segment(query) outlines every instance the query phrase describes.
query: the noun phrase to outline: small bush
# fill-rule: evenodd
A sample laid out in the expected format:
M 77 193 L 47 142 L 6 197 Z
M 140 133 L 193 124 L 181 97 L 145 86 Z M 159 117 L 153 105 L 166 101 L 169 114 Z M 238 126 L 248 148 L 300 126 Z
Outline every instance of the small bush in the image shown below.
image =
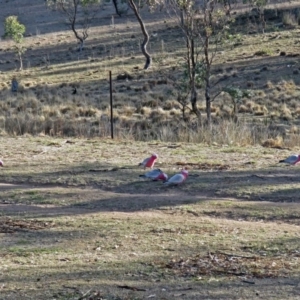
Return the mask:
M 284 12 L 282 16 L 282 21 L 283 25 L 288 26 L 294 26 L 298 25 L 298 21 L 296 17 L 293 13 L 289 12 Z

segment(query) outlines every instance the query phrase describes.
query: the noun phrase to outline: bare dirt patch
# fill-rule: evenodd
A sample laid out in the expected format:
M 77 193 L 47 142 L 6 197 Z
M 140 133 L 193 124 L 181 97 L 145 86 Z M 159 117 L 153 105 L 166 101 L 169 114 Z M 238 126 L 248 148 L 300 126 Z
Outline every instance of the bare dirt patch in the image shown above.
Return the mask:
M 49 228 L 54 226 L 55 225 L 51 222 L 46 222 L 35 220 L 28 220 L 12 218 L 4 217 L 5 218 L 0 217 L 0 233 L 12 233 L 18 231 L 39 230 Z

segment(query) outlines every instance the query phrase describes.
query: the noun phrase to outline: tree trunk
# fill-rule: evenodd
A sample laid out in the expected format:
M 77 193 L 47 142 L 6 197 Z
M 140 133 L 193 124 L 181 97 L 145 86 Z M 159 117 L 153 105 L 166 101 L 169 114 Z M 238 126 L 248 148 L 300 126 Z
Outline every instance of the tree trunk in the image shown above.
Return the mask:
M 119 17 L 121 17 L 121 13 L 119 12 L 118 5 L 118 0 L 112 0 L 113 4 L 115 8 L 115 10 Z
M 209 127 L 211 124 L 211 106 L 210 89 L 210 85 L 209 78 L 207 78 L 206 81 L 205 95 L 206 101 L 206 107 L 207 119 L 207 123 Z
M 84 40 L 82 39 L 78 40 L 80 41 L 79 52 L 81 53 L 84 47 Z
M 149 35 L 147 31 L 144 23 L 133 0 L 127 0 L 129 1 L 129 5 L 133 11 L 140 25 L 142 32 L 144 36 L 144 41 L 143 41 L 141 46 L 141 50 L 143 54 L 146 58 L 146 62 L 144 68 L 145 70 L 151 67 L 152 59 L 150 55 L 147 50 L 147 45 L 149 41 Z
M 20 66 L 19 70 L 22 71 L 23 69 L 23 63 L 22 56 L 21 52 L 18 52 L 18 56 L 20 64 Z
M 189 50 L 190 59 L 189 57 L 190 63 L 190 69 L 191 75 L 190 73 L 191 79 L 190 77 L 191 89 L 191 99 L 192 111 L 196 114 L 200 121 L 201 121 L 201 114 L 197 107 L 198 94 L 197 91 L 195 79 L 196 79 L 196 68 L 195 49 L 194 41 L 192 38 L 190 41 L 190 52 Z
M 205 79 L 205 95 L 206 103 L 207 123 L 209 127 L 211 124 L 211 106 L 210 87 L 210 77 L 211 61 L 209 57 L 209 39 L 210 39 L 209 35 L 206 35 L 205 37 L 204 48 L 205 64 L 206 70 Z

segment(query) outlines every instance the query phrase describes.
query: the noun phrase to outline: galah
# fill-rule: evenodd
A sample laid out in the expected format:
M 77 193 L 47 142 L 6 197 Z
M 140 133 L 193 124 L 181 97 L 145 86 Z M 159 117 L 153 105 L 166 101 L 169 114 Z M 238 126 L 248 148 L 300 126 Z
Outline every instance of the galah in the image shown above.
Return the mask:
M 168 175 L 159 169 L 155 169 L 153 170 L 152 170 L 144 174 L 145 175 L 140 175 L 140 177 L 145 178 L 152 179 L 154 181 L 163 180 L 161 181 L 166 181 L 168 179 Z
M 164 183 L 166 185 L 177 185 L 182 183 L 187 179 L 188 175 L 188 170 L 185 170 L 185 169 L 181 171 L 181 173 L 176 174 L 169 179 L 169 180 Z
M 150 168 L 152 169 L 158 157 L 158 155 L 154 153 L 153 152 L 152 156 L 145 159 L 139 164 L 139 166 L 143 166 L 145 168 L 143 169 Z
M 300 155 L 292 155 L 283 160 L 280 160 L 279 163 L 284 163 L 292 165 L 298 164 L 296 163 L 300 162 Z
M 0 160 L 0 166 L 3 167 L 4 165 L 2 160 Z

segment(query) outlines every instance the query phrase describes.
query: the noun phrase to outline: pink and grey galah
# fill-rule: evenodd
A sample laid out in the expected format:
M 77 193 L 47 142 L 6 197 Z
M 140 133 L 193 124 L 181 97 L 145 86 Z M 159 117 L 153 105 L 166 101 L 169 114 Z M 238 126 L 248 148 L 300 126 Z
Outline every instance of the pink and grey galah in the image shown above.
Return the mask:
M 153 170 L 152 170 L 148 172 L 143 175 L 140 175 L 140 177 L 145 178 L 152 179 L 154 181 L 160 181 L 158 180 L 166 181 L 168 179 L 168 175 L 159 169 L 155 169 Z
M 153 153 L 152 156 L 145 159 L 139 164 L 139 166 L 143 166 L 145 168 L 143 169 L 149 168 L 153 168 L 156 161 L 158 157 L 159 156 L 155 153 Z
M 164 183 L 166 185 L 177 185 L 182 183 L 187 179 L 188 175 L 188 170 L 185 169 L 181 171 L 181 173 L 176 174 L 169 179 L 169 180 Z
M 280 160 L 279 163 L 284 163 L 292 165 L 298 164 L 296 163 L 300 162 L 300 155 L 292 155 L 283 160 Z
M 3 167 L 4 165 L 2 160 L 0 160 L 0 166 Z

